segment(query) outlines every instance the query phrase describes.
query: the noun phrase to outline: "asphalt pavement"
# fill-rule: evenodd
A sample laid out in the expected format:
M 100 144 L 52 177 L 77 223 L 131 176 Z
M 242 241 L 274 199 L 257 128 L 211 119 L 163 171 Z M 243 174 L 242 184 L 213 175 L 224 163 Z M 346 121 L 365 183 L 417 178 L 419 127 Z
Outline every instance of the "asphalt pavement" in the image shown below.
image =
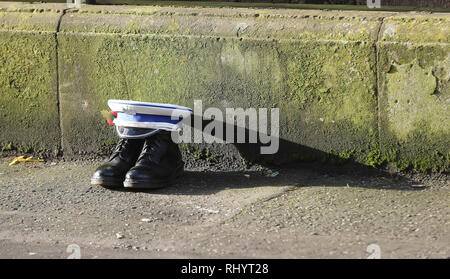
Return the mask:
M 402 175 L 348 166 L 299 165 L 273 169 L 261 167 L 237 170 L 212 170 L 208 167 L 188 168 L 180 180 L 173 186 L 163 189 L 144 191 L 105 188 L 89 185 L 90 177 L 101 161 L 70 161 L 23 162 L 9 167 L 10 158 L 1 158 L 0 163 L 0 258 L 66 258 L 70 257 L 91 258 L 372 258 L 450 258 L 450 231 L 449 220 L 450 183 L 447 175 Z

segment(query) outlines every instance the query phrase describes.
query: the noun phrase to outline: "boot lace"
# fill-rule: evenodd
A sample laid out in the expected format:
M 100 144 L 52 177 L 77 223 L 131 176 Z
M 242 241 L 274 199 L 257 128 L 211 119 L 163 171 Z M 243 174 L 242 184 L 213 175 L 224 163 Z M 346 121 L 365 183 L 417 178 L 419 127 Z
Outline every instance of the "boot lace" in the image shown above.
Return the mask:
M 115 149 L 110 157 L 110 160 L 114 159 L 115 157 L 121 153 L 127 144 L 128 143 L 127 139 L 122 138 L 122 139 L 119 140 L 118 144 L 117 144 Z
M 155 153 L 159 148 L 159 145 L 157 141 L 155 140 L 147 140 L 140 155 L 138 160 L 145 158 L 151 161 L 151 155 Z

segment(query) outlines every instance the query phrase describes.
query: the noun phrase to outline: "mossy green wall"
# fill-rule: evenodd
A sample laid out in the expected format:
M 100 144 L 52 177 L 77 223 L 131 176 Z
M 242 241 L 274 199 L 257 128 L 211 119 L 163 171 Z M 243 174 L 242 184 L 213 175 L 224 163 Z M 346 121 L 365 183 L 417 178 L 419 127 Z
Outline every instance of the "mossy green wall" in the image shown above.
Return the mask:
M 57 98 L 56 51 L 56 30 L 58 21 L 62 12 L 54 9 L 49 11 L 5 12 L 0 10 L 0 150 L 16 149 L 20 152 L 33 152 L 38 154 L 55 155 L 59 151 L 60 139 Z
M 280 135 L 283 140 L 325 152 L 352 153 L 353 159 L 364 162 L 372 147 L 377 146 L 376 54 L 374 44 L 381 21 L 376 17 L 354 18 L 347 14 L 338 19 L 332 12 L 313 15 L 304 14 L 299 18 L 290 14 L 280 14 L 273 20 L 266 15 L 267 11 L 231 10 L 224 13 L 217 9 L 198 9 L 189 13 L 182 9 L 176 18 L 150 8 L 135 8 L 110 14 L 96 7 L 81 13 L 68 13 L 63 19 L 58 37 L 60 69 L 63 145 L 65 155 L 75 155 L 102 150 L 103 144 L 115 136 L 101 120 L 100 110 L 107 109 L 107 99 L 115 98 L 174 103 L 192 107 L 195 99 L 202 99 L 204 107 L 279 107 L 281 112 Z M 293 150 L 272 159 L 285 161 L 311 159 L 309 153 L 306 159 L 299 148 L 298 153 Z M 94 132 L 85 132 L 86 125 L 93 128 Z
M 449 87 L 449 18 L 447 14 L 436 14 L 416 16 L 382 12 L 363 12 L 211 8 L 103 6 L 87 6 L 79 10 L 67 10 L 61 21 L 52 55 L 48 55 L 48 73 L 55 73 L 57 59 L 59 87 L 62 151 L 65 157 L 92 154 L 103 154 L 116 142 L 113 129 L 106 125 L 100 112 L 107 109 L 107 99 L 127 99 L 173 103 L 192 107 L 194 99 L 202 99 L 204 107 L 280 107 L 281 141 L 290 143 L 288 148 L 281 146 L 279 155 L 270 158 L 275 161 L 327 159 L 329 154 L 374 166 L 390 162 L 401 168 L 412 167 L 422 170 L 448 171 L 449 151 L 449 115 L 448 111 Z M 49 141 L 51 147 L 40 148 L 59 149 L 58 111 L 56 106 L 49 106 L 48 130 L 56 131 L 55 142 Z M 40 102 L 51 103 L 44 92 L 34 91 Z M 4 143 L 22 144 L 19 138 L 8 135 Z M 22 125 L 5 118 L 0 123 L 9 127 Z M 50 79 L 48 84 L 53 84 L 51 95 L 57 101 L 56 82 Z M 55 39 L 52 34 L 41 33 L 42 47 L 46 46 L 46 36 Z M 8 92 L 8 98 L 21 102 Z M 44 121 L 44 115 L 39 115 L 37 121 Z M 41 75 L 35 74 L 34 79 L 41 79 Z
M 399 169 L 414 168 L 423 171 L 431 170 L 436 171 L 449 171 L 450 165 L 450 57 L 450 24 L 449 17 L 438 17 L 418 15 L 411 16 L 393 17 L 385 20 L 378 44 L 379 62 L 378 66 L 380 95 L 379 94 L 380 116 L 380 136 L 381 150 L 385 160 L 394 163 Z

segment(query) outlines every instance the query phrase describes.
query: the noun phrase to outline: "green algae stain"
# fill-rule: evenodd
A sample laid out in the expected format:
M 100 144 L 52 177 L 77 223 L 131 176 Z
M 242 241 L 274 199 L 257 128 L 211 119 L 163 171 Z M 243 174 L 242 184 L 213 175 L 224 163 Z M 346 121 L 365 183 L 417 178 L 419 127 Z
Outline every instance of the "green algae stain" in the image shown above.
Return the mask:
M 444 123 L 449 123 L 450 117 L 447 111 L 448 107 L 447 102 L 443 102 L 441 96 L 436 95 L 437 84 L 437 80 L 433 73 L 432 66 L 425 69 L 420 66 L 417 60 L 408 64 L 398 65 L 393 65 L 386 78 L 388 95 L 387 106 L 386 112 L 390 120 L 389 125 L 393 132 L 401 139 L 405 140 L 412 131 L 423 122 L 428 123 L 431 131 L 441 131 Z
M 0 98 L 0 144 L 11 143 L 19 150 L 32 150 L 38 153 L 52 154 L 58 150 L 59 142 L 59 133 L 56 96 L 56 82 L 55 39 L 53 35 L 2 32 L 0 36 L 0 87 L 1 91 Z
M 287 81 L 290 86 L 293 102 L 301 108 L 315 108 L 312 117 L 325 119 L 336 122 L 343 121 L 351 121 L 356 128 L 362 128 L 369 122 L 374 121 L 374 109 L 376 102 L 373 83 L 375 79 L 374 70 L 366 65 L 374 61 L 374 53 L 372 48 L 363 45 L 351 44 L 344 45 L 338 44 L 318 44 L 312 49 L 304 50 L 300 49 L 301 53 L 295 54 L 293 58 L 288 64 L 288 73 L 291 80 Z
M 370 166 L 377 167 L 381 166 L 384 162 L 385 160 L 382 155 L 380 151 L 381 150 L 376 149 L 374 150 L 372 150 L 367 156 L 366 164 Z

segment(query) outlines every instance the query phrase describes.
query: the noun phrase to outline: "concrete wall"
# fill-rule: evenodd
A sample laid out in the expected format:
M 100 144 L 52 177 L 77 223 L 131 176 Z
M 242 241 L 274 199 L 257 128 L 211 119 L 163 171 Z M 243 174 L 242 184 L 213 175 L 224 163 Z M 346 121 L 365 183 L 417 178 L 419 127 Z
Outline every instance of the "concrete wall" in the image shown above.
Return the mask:
M 63 155 L 69 157 L 106 152 L 116 140 L 112 129 L 105 124 L 100 111 L 108 108 L 105 101 L 112 98 L 173 103 L 193 107 L 193 99 L 201 99 L 205 107 L 279 107 L 282 144 L 279 155 L 269 157 L 274 161 L 325 159 L 330 154 L 375 166 L 388 161 L 400 168 L 413 167 L 420 170 L 448 171 L 450 158 L 449 65 L 450 18 L 448 14 L 431 14 L 368 12 L 257 9 L 108 6 L 88 6 L 63 11 L 64 5 L 16 5 L 0 3 L 0 54 L 2 58 L 0 106 L 5 117 L 0 118 L 0 141 L 3 147 L 29 148 L 48 154 L 54 154 L 61 149 Z
M 380 144 L 382 153 L 386 156 L 386 160 L 395 162 L 399 167 L 405 167 L 411 163 L 417 169 L 437 168 L 445 165 L 448 171 L 450 156 L 450 89 L 449 85 L 450 77 L 450 31 L 449 16 L 411 15 L 403 15 L 386 18 L 380 33 L 380 39 L 378 43 L 378 51 L 379 61 L 378 65 L 379 85 Z
M 58 22 L 62 14 L 61 10 L 54 9 L 31 12 L 31 10 L 16 11 L 12 8 L 10 12 L 3 11 L 6 5 L 2 4 L 0 14 L 0 137 L 0 146 L 4 149 L 18 148 L 22 151 L 45 151 L 54 154 L 59 150 L 60 135 L 58 111 L 56 63 L 56 33 Z

